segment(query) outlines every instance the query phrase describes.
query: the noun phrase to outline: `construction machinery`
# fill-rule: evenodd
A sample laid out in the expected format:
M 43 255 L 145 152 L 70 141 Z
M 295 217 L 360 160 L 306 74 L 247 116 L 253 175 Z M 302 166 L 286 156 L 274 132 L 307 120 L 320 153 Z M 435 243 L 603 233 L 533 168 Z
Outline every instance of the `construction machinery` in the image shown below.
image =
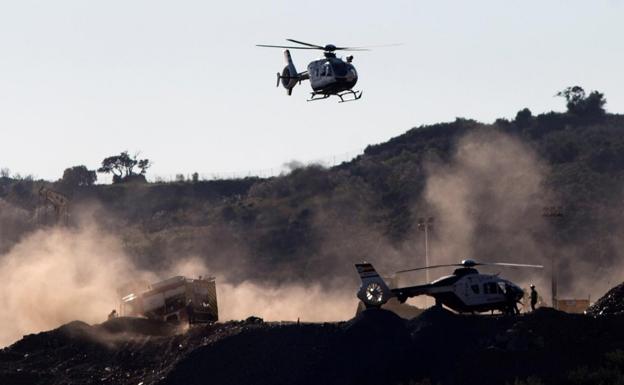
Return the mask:
M 39 203 L 42 208 L 43 213 L 40 211 L 38 215 L 40 222 L 47 223 L 47 208 L 52 205 L 55 215 L 55 224 L 66 225 L 68 224 L 69 216 L 68 207 L 69 201 L 68 197 L 61 193 L 42 186 L 39 191 Z
M 218 313 L 215 277 L 193 279 L 182 276 L 177 276 L 146 286 L 139 283 L 134 283 L 126 285 L 118 291 L 121 297 L 120 310 L 120 316 L 140 316 L 170 322 L 208 323 L 218 321 Z

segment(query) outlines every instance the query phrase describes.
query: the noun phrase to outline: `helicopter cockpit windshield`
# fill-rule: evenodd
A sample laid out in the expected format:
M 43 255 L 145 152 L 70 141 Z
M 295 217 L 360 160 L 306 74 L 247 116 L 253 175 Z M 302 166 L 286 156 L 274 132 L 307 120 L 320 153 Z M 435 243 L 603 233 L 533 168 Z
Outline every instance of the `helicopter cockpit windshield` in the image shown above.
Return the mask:
M 332 70 L 330 63 L 325 63 L 321 72 L 321 76 L 326 76 L 328 77 L 333 75 Z
M 342 77 L 346 76 L 351 66 L 346 63 L 342 61 L 337 61 L 332 63 L 332 65 L 335 76 Z

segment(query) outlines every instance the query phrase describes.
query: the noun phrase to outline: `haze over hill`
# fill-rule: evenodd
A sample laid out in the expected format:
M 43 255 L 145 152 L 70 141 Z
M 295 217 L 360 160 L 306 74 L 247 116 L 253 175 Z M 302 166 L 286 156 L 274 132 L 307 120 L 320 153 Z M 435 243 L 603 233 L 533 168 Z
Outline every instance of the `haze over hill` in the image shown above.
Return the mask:
M 167 183 L 125 183 L 79 186 L 62 181 L 52 182 L 0 177 L 0 301 L 6 306 L 1 323 L 14 325 L 0 339 L 0 346 L 24 334 L 76 319 L 97 322 L 116 304 L 116 287 L 136 277 L 152 280 L 172 274 L 217 275 L 223 318 L 240 318 L 255 314 L 271 319 L 335 320 L 348 318 L 353 314 L 358 281 L 352 264 L 367 259 L 385 274 L 407 267 L 424 265 L 423 235 L 415 226 L 419 217 L 435 217 L 430 242 L 431 264 L 456 262 L 467 257 L 485 261 L 540 263 L 550 267 L 553 255 L 559 259 L 561 297 L 597 297 L 621 280 L 622 240 L 620 236 L 624 161 L 624 116 L 604 113 L 602 95 L 583 94 L 579 104 L 568 104 L 568 112 L 533 115 L 524 108 L 512 122 L 502 119 L 491 125 L 460 118 L 452 122 L 416 127 L 386 142 L 370 146 L 357 158 L 330 169 L 308 164 L 280 177 Z M 42 185 L 62 192 L 70 198 L 70 225 L 64 229 L 41 226 L 38 192 Z M 543 271 L 505 270 L 500 273 L 527 286 L 534 281 L 546 301 L 549 297 L 550 268 Z M 543 208 L 561 205 L 564 216 L 560 218 L 543 217 Z M 424 274 L 402 276 L 403 282 L 423 282 Z

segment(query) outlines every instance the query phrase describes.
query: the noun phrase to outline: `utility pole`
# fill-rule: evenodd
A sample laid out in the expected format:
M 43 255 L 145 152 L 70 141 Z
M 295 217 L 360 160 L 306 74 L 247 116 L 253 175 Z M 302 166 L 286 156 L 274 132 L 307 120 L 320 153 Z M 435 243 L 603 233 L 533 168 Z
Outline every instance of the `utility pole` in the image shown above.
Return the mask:
M 551 302 L 554 309 L 558 309 L 557 299 L 558 301 L 558 295 L 557 291 L 558 287 L 558 258 L 555 253 L 552 253 L 551 258 Z M 562 206 L 545 206 L 543 210 L 542 216 L 546 218 L 563 218 L 564 215 Z
M 425 266 L 428 267 L 430 266 L 429 259 L 429 250 L 428 243 L 429 231 L 433 228 L 434 217 L 430 217 L 426 218 L 419 218 L 417 223 L 417 227 L 419 231 L 424 231 L 425 249 Z M 429 274 L 429 269 L 425 269 L 426 277 L 426 283 L 430 283 Z M 425 301 L 426 305 L 428 303 L 428 299 L 426 297 Z

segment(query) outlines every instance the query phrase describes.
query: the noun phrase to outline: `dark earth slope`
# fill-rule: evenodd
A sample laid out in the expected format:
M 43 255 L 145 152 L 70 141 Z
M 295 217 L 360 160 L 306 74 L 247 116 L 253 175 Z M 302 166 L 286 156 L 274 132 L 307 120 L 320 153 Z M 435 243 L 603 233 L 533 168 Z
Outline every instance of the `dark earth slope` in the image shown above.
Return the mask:
M 195 326 L 183 333 L 150 321 L 124 318 L 93 326 L 76 321 L 51 331 L 28 336 L 11 346 L 0 351 L 0 384 L 186 384 L 397 384 L 429 378 L 433 383 L 454 384 L 513 383 L 516 379 L 537 378 L 548 384 L 570 383 L 571 378 L 581 378 L 584 368 L 596 368 L 605 363 L 605 357 L 620 357 L 624 341 L 623 316 L 592 317 L 568 314 L 545 308 L 531 314 L 513 317 L 456 315 L 445 310 L 432 308 L 408 322 L 385 310 L 367 310 L 348 322 L 319 324 L 265 323 L 257 319 L 206 326 Z

